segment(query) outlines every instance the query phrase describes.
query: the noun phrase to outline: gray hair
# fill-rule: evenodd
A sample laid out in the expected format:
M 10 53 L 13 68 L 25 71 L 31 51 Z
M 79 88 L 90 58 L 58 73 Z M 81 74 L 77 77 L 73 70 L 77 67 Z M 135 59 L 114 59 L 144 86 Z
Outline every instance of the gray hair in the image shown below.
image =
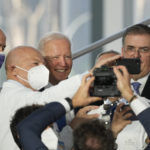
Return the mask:
M 44 49 L 44 44 L 48 41 L 55 40 L 64 39 L 68 41 L 70 45 L 71 48 L 71 42 L 69 38 L 65 35 L 61 33 L 57 32 L 52 32 L 50 33 L 46 33 L 40 40 L 38 47 L 38 48 L 42 53 L 43 47 Z
M 119 55 L 120 53 L 116 51 L 112 50 L 108 50 L 110 51 L 105 51 L 98 54 L 96 58 L 95 63 L 96 63 L 101 56 L 105 54 L 111 54 L 111 53 Z

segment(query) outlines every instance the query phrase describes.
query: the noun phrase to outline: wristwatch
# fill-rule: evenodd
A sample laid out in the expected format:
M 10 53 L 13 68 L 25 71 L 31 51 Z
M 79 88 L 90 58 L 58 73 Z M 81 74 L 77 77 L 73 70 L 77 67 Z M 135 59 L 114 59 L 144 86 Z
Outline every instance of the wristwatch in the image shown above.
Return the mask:
M 72 101 L 73 100 L 68 97 L 65 98 L 65 99 L 68 103 L 70 107 L 71 111 L 73 108 Z

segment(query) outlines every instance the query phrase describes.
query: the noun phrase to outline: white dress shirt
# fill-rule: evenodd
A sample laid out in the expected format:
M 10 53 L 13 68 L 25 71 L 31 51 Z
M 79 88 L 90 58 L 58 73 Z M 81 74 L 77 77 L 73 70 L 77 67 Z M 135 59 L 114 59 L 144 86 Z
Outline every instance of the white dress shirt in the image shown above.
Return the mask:
M 128 125 L 118 134 L 116 142 L 118 146 L 118 149 L 116 150 L 142 150 L 146 148 L 147 144 L 146 145 L 145 141 L 147 137 L 147 134 L 141 123 L 138 121 L 132 121 L 132 123 Z M 150 107 L 148 101 L 149 103 L 149 100 L 143 97 L 141 97 L 137 95 L 138 99 L 139 100 L 134 100 L 130 105 L 135 114 L 137 115 L 141 112 L 148 107 Z M 141 84 L 139 91 L 141 95 L 147 80 L 148 76 L 148 75 L 143 78 L 138 80 L 137 82 L 140 82 Z M 135 81 L 131 80 L 131 83 Z
M 31 90 L 33 89 L 27 88 L 18 82 L 13 80 L 9 80 L 5 82 L 4 82 L 0 95 L 0 144 L 0 150 L 19 150 L 19 149 L 13 140 L 10 129 L 10 121 L 16 110 L 27 105 L 31 105 L 34 103 L 43 104 L 54 101 L 58 101 L 62 102 L 65 97 L 69 97 L 72 98 L 75 93 L 80 85 L 82 77 L 85 73 L 83 74 L 74 76 L 68 79 L 61 82 L 57 85 L 49 88 L 41 92 Z

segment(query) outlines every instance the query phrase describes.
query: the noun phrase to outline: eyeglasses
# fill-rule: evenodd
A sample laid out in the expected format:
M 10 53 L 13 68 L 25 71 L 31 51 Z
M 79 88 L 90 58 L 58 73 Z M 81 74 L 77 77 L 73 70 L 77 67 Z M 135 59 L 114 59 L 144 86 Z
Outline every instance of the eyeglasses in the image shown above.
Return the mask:
M 136 52 L 143 53 L 141 54 L 146 54 L 150 52 L 150 49 L 146 47 L 141 48 L 137 49 L 134 47 L 128 47 L 124 49 L 126 50 L 125 51 L 130 54 L 134 54 Z

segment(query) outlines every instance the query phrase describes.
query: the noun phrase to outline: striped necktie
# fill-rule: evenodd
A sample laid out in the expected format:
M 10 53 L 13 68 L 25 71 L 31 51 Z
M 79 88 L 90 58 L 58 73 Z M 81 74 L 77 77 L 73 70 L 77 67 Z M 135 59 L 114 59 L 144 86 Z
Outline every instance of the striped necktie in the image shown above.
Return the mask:
M 139 90 L 141 83 L 137 82 L 133 82 L 132 85 L 134 89 L 135 92 L 139 95 L 140 95 Z

